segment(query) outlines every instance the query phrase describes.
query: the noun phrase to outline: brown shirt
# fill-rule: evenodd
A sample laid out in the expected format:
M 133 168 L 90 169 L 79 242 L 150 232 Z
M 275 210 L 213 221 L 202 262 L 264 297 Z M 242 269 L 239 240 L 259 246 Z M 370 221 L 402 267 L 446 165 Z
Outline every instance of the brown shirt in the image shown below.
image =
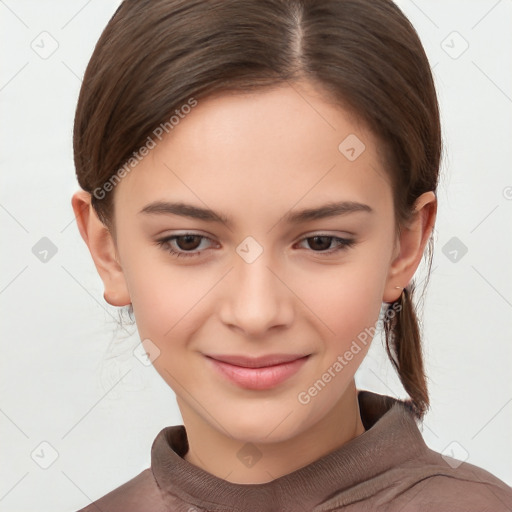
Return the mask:
M 151 450 L 151 467 L 78 512 L 280 512 L 389 511 L 456 512 L 499 512 L 512 511 L 512 488 L 482 468 L 448 459 L 427 447 L 413 415 L 399 400 L 367 391 L 358 391 L 361 418 L 366 431 L 336 450 L 293 472 L 266 483 L 258 484 L 236 484 L 221 479 L 186 461 L 183 456 L 189 450 L 185 427 L 180 425 L 163 428 L 154 441 Z

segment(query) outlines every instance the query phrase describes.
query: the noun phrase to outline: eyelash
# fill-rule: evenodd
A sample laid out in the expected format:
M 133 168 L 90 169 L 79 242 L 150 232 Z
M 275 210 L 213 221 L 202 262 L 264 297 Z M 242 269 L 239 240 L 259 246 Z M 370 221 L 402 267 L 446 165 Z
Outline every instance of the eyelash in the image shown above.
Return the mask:
M 167 252 L 176 257 L 192 257 L 201 255 L 202 251 L 191 252 L 177 251 L 170 246 L 170 242 L 175 239 L 189 236 L 196 237 L 203 239 L 212 240 L 205 236 L 192 233 L 185 233 L 183 234 L 170 236 L 156 241 L 156 244 Z M 323 255 L 328 255 L 342 251 L 354 246 L 356 242 L 354 239 L 347 239 L 325 234 L 314 234 L 316 235 L 306 237 L 300 240 L 299 243 L 314 238 L 330 238 L 338 244 L 336 248 L 324 251 L 311 251 Z

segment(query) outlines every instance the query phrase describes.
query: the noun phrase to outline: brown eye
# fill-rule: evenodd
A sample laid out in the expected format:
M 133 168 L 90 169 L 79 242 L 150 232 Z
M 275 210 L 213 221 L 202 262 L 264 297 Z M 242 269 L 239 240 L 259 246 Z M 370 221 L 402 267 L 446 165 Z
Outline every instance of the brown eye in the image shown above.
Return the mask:
M 307 242 L 310 249 L 314 252 L 322 254 L 332 254 L 352 247 L 357 242 L 353 239 L 348 239 L 322 234 L 304 238 L 301 242 Z M 331 248 L 333 241 L 335 244 L 334 248 Z
M 178 248 L 185 251 L 189 251 L 197 249 L 200 243 L 202 237 L 197 235 L 184 235 L 180 236 L 176 236 L 175 238 Z
M 192 257 L 201 255 L 201 251 L 197 250 L 203 240 L 209 240 L 207 237 L 200 235 L 188 233 L 189 234 L 175 235 L 158 240 L 156 244 L 174 256 L 181 257 Z
M 315 236 L 307 239 L 309 245 L 312 249 L 320 251 L 324 251 L 329 249 L 333 240 L 333 237 L 323 236 Z

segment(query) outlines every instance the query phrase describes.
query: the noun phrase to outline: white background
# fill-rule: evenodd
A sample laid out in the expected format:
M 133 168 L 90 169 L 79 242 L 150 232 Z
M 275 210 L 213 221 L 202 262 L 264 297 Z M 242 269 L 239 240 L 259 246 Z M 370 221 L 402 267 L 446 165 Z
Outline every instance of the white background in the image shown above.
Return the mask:
M 0 511 L 76 511 L 149 467 L 151 442 L 163 427 L 182 423 L 173 393 L 152 367 L 144 367 L 131 353 L 139 342 L 135 328 L 117 329 L 118 310 L 103 301 L 103 287 L 87 248 L 79 235 L 69 199 L 77 187 L 72 156 L 72 124 L 81 78 L 98 37 L 118 5 L 119 0 L 0 0 L 0 114 L 1 164 L 0 217 L 3 244 L 0 283 L 1 338 L 0 405 Z M 422 433 L 428 445 L 439 452 L 447 451 L 489 471 L 512 486 L 512 384 L 510 376 L 512 357 L 512 247 L 511 240 L 512 200 L 512 0 L 400 0 L 399 4 L 419 32 L 434 70 L 440 101 L 446 149 L 438 194 L 439 208 L 435 232 L 436 254 L 424 309 L 424 337 L 432 407 L 425 419 Z M 370 353 L 357 374 L 358 387 L 394 396 L 405 396 L 376 336 Z M 46 30 L 59 44 L 55 52 L 44 60 L 33 49 Z M 31 250 L 42 237 L 48 237 L 58 250 L 45 264 Z M 469 249 L 453 263 L 442 250 L 454 236 Z M 53 448 L 59 456 L 47 470 L 34 461 L 49 462 Z

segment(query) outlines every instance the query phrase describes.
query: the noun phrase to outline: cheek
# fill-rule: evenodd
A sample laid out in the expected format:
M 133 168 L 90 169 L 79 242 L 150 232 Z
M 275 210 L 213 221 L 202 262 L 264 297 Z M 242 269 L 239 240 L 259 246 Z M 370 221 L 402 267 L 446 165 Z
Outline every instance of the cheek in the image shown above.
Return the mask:
M 198 325 L 197 318 L 198 307 L 211 286 L 207 285 L 209 281 L 196 282 L 185 274 L 174 272 L 167 276 L 155 269 L 144 271 L 143 275 L 131 279 L 132 292 L 132 303 L 140 335 L 147 337 L 154 337 L 164 343 L 168 340 L 179 339 L 178 333 L 182 333 Z
M 175 269 L 171 272 L 170 267 L 153 265 L 153 268 L 143 269 L 141 273 L 135 271 L 130 275 L 132 295 L 132 303 L 138 331 L 141 340 L 148 339 L 158 348 L 157 356 L 152 362 L 155 369 L 168 384 L 173 389 L 187 378 L 189 383 L 193 376 L 188 374 L 188 369 L 184 363 L 185 351 L 193 338 L 193 333 L 200 328 L 202 321 L 198 316 L 204 306 L 204 298 L 211 286 L 208 280 L 199 282 L 189 273 Z
M 317 323 L 324 324 L 322 330 L 325 334 L 327 340 L 336 340 L 341 344 L 348 342 L 366 328 L 375 324 L 381 309 L 384 278 L 385 274 L 382 263 L 359 261 L 345 264 L 322 272 L 317 272 L 314 280 L 308 282 L 297 295 L 308 298 L 304 302 L 310 311 L 307 316 L 311 316 L 311 311 L 315 313 Z
M 211 277 L 192 268 L 180 267 L 171 261 L 171 257 L 166 255 L 162 249 L 145 247 L 141 250 L 142 243 L 138 246 L 125 247 L 126 261 L 122 264 L 139 332 L 141 338 L 154 338 L 161 343 L 165 343 L 167 339 L 176 338 L 176 332 L 184 329 L 194 316 L 194 311 L 211 287 Z

